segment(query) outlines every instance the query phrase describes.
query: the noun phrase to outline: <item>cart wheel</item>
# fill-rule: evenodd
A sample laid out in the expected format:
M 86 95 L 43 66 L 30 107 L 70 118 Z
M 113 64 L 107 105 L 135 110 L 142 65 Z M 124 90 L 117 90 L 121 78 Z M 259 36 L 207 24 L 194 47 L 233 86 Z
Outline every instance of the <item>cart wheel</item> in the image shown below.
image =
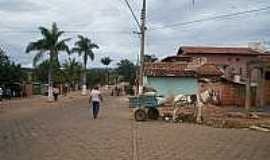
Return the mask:
M 147 116 L 144 110 L 140 109 L 139 109 L 135 111 L 135 120 L 138 121 L 145 121 Z
M 155 108 L 150 108 L 148 111 L 148 118 L 153 120 L 157 120 L 159 117 L 159 111 Z

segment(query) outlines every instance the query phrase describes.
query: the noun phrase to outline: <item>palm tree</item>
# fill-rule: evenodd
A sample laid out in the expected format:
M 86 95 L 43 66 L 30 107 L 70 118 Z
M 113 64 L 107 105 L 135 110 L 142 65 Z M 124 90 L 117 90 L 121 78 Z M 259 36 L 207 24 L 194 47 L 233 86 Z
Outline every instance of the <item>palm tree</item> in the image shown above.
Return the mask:
M 66 43 L 69 39 L 60 39 L 61 37 L 64 33 L 64 31 L 59 30 L 56 23 L 53 23 L 51 29 L 48 29 L 44 27 L 39 27 L 39 29 L 42 35 L 42 38 L 34 42 L 30 42 L 27 46 L 26 49 L 26 53 L 28 53 L 33 51 L 37 52 L 33 60 L 33 63 L 35 67 L 37 63 L 42 60 L 42 59 L 46 54 L 49 58 L 49 62 L 50 66 L 49 65 L 48 80 L 48 85 L 49 83 L 48 92 L 48 97 L 49 101 L 53 101 L 52 94 L 53 79 L 52 74 L 52 62 L 54 61 L 58 61 L 58 55 L 60 51 L 67 51 L 69 54 L 69 49 Z
M 82 68 L 82 67 L 81 63 L 77 62 L 75 58 L 71 59 L 70 57 L 68 61 L 66 60 L 64 64 L 63 65 L 64 72 L 66 76 L 66 78 L 68 81 L 68 82 L 72 84 L 73 88 L 75 87 L 75 84 L 78 84 L 80 79 Z
M 109 73 L 108 66 L 112 61 L 113 60 L 109 58 L 111 57 L 105 57 L 101 59 L 101 63 L 106 66 L 107 74 L 107 81 L 108 79 L 107 83 L 109 86 Z
M 78 35 L 79 40 L 75 43 L 75 47 L 72 49 L 72 53 L 76 52 L 77 53 L 78 53 L 80 57 L 81 55 L 83 59 L 84 71 L 83 78 L 83 82 L 82 95 L 86 95 L 86 89 L 87 91 L 86 82 L 86 76 L 87 62 L 89 57 L 93 62 L 95 56 L 94 55 L 93 49 L 99 49 L 99 46 L 97 44 L 93 43 L 92 43 L 90 39 L 81 35 Z

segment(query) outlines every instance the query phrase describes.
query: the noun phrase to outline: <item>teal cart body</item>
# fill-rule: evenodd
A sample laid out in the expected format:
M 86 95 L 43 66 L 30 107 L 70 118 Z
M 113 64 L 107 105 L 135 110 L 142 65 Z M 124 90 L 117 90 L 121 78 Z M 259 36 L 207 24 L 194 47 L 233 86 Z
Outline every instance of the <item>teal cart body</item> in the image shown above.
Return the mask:
M 151 95 L 141 95 L 137 96 L 129 97 L 129 107 L 134 109 L 134 114 L 136 122 L 137 121 L 145 121 L 147 118 L 157 120 L 159 116 L 159 112 L 157 108 L 160 106 L 156 97 L 157 96 Z

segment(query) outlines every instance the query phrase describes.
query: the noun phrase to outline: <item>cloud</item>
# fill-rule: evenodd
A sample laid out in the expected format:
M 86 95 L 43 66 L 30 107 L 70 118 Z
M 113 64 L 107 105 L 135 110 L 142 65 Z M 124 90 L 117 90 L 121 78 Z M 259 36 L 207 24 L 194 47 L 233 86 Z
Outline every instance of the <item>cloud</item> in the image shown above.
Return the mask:
M 0 5 L 0 16 L 6 18 L 2 18 L 0 24 L 0 45 L 8 49 L 10 55 L 17 63 L 21 63 L 25 66 L 31 66 L 34 53 L 30 54 L 24 54 L 25 46 L 31 41 L 39 39 L 40 35 L 37 29 L 40 26 L 50 27 L 53 22 L 57 22 L 60 28 L 66 31 L 65 37 L 70 37 L 74 39 L 69 43 L 71 47 L 76 39 L 78 33 L 89 37 L 94 42 L 100 45 L 100 49 L 95 51 L 97 59 L 93 62 L 89 62 L 89 67 L 97 67 L 102 66 L 100 59 L 105 56 L 109 56 L 114 59 L 113 66 L 121 59 L 127 58 L 135 62 L 139 51 L 139 40 L 138 35 L 131 33 L 137 30 L 137 26 L 123 0 L 56 0 L 1 0 Z M 266 0 L 225 0 L 195 0 L 194 7 L 191 0 L 166 0 L 161 1 L 153 0 L 147 0 L 147 22 L 146 53 L 164 57 L 164 56 L 175 54 L 180 45 L 245 45 L 251 41 L 263 40 L 269 41 L 270 34 L 269 27 L 270 20 L 269 11 L 259 12 L 256 14 L 248 14 L 225 19 L 214 20 L 172 27 L 165 27 L 169 25 L 179 23 L 220 15 L 264 7 L 270 5 L 270 2 Z M 140 17 L 141 1 L 129 0 L 134 10 L 137 17 Z M 61 53 L 61 59 L 65 59 L 66 55 Z M 159 29 L 151 30 L 158 27 L 164 27 Z
M 4 0 L 0 1 L 1 10 L 0 11 L 3 12 L 10 12 L 8 13 L 15 12 L 25 12 L 32 11 L 34 10 L 35 12 L 41 10 L 45 9 L 45 6 L 37 3 L 35 1 L 27 0 Z

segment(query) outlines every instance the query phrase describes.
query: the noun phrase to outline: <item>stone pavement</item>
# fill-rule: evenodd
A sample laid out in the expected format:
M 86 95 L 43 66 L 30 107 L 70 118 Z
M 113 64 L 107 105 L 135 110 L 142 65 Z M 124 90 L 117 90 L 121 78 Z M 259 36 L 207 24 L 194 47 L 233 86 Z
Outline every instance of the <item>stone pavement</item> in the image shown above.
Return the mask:
M 103 105 L 100 116 L 97 120 L 93 120 L 89 112 L 88 101 L 87 97 L 78 97 L 49 105 L 42 101 L 32 102 L 17 103 L 17 107 L 25 110 L 13 109 L 0 114 L 0 160 L 104 160 L 168 160 L 226 160 L 230 159 L 241 160 L 268 160 L 270 156 L 270 137 L 269 133 L 265 133 L 241 129 L 219 129 L 190 124 L 175 124 L 158 121 L 134 122 L 129 116 L 126 99 L 123 97 L 112 97 L 106 96 Z

